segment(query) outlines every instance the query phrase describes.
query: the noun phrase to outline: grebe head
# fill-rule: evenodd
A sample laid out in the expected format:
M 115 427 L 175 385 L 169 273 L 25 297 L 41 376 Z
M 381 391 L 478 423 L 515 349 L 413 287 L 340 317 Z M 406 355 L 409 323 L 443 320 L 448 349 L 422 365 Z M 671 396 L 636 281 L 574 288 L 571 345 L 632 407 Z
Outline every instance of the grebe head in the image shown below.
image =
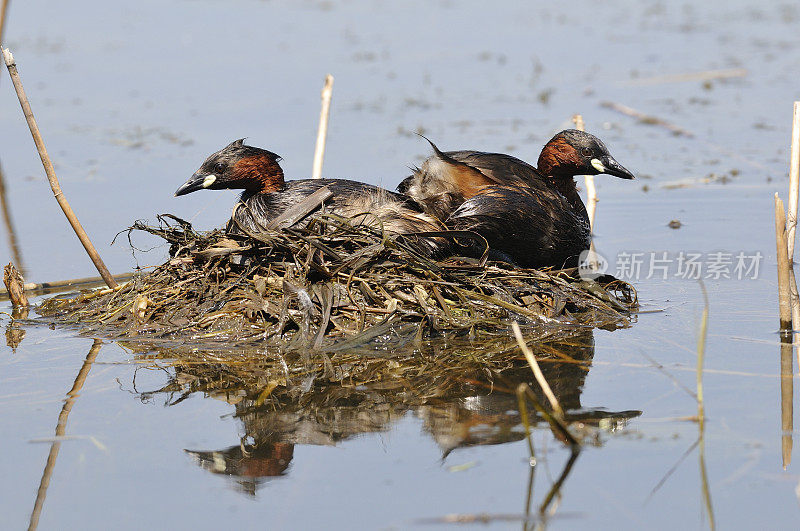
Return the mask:
M 278 163 L 281 157 L 269 151 L 260 148 L 244 145 L 244 139 L 239 139 L 208 157 L 192 177 L 175 192 L 175 196 L 179 196 L 203 189 L 242 189 L 255 193 L 268 193 L 276 191 L 282 188 L 284 184 L 284 177 L 283 172 Z
M 601 140 L 591 134 L 573 129 L 562 131 L 553 137 L 544 147 L 539 158 L 538 165 L 538 170 L 546 176 L 560 178 L 570 178 L 576 175 L 590 175 L 605 174 L 612 175 L 625 179 L 633 179 L 634 175 L 615 160 Z

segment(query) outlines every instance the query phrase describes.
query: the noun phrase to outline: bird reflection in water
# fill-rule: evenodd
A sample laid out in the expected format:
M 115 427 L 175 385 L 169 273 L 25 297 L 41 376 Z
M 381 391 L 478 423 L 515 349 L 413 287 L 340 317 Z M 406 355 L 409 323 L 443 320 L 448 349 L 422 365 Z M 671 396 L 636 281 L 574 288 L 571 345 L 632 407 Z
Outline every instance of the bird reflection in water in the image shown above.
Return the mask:
M 225 475 L 233 477 L 239 491 L 255 496 L 258 488 L 265 479 L 284 475 L 292 459 L 294 450 L 294 444 L 288 443 L 266 443 L 259 445 L 247 445 L 243 440 L 240 445 L 217 451 L 205 451 L 185 450 L 187 454 L 192 456 L 200 467 L 212 473 Z
M 508 443 L 525 438 L 515 389 L 522 383 L 528 384 L 543 404 L 545 398 L 524 358 L 510 355 L 506 368 L 467 375 L 455 372 L 446 377 L 416 381 L 401 379 L 357 386 L 325 386 L 321 389 L 298 389 L 293 400 L 265 401 L 270 391 L 264 380 L 255 379 L 251 387 L 243 383 L 240 366 L 219 363 L 175 365 L 175 373 L 164 387 L 140 395 L 144 400 L 167 394 L 167 404 L 176 404 L 196 392 L 232 403 L 242 428 L 241 443 L 219 450 L 185 449 L 204 470 L 232 477 L 236 489 L 254 495 L 265 480 L 289 473 L 295 445 L 333 445 L 363 433 L 384 432 L 411 412 L 421 419 L 424 430 L 441 447 L 443 459 L 459 448 Z M 595 352 L 592 330 L 583 330 L 564 340 L 532 344 L 545 377 L 565 412 L 565 419 L 586 441 L 602 444 L 598 433 L 613 431 L 641 413 L 637 410 L 610 412 L 600 408 L 584 408 L 580 397 Z M 527 414 L 533 426 L 548 424 L 531 409 Z

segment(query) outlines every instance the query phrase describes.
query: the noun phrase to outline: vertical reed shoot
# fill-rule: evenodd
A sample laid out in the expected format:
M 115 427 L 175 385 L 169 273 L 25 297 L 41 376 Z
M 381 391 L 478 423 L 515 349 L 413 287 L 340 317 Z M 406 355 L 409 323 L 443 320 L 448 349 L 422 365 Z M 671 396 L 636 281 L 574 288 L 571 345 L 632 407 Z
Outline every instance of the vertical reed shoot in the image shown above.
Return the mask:
M 785 210 L 783 202 L 776 192 L 774 197 L 775 205 L 775 217 L 776 245 L 778 268 L 779 308 L 780 328 L 783 333 L 789 333 L 792 329 L 792 318 L 790 302 L 790 267 L 787 243 Z
M 593 235 L 594 232 L 594 222 L 596 207 L 598 200 L 593 175 L 585 175 L 585 183 L 587 194 L 587 203 L 586 205 L 590 223 L 590 228 Z M 581 114 L 577 114 L 572 117 L 576 128 L 581 131 L 585 131 L 585 125 Z
M 788 204 L 787 234 L 788 240 L 788 252 L 789 260 L 793 263 L 793 255 L 795 244 L 795 234 L 797 223 L 798 201 L 798 194 L 800 191 L 800 101 L 794 101 L 790 154 L 790 169 L 789 167 L 790 185 Z
M 321 95 L 321 110 L 312 171 L 312 178 L 317 179 L 321 178 L 323 161 L 325 148 L 332 93 L 334 79 L 332 75 L 327 73 Z

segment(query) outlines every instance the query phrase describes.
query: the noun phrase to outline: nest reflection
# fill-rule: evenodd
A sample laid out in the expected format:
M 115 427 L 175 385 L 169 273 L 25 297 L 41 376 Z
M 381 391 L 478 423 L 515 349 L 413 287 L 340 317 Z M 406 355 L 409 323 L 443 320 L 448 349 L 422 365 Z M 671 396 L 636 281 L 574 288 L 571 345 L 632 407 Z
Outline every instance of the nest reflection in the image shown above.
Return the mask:
M 176 404 L 196 392 L 231 403 L 241 426 L 240 442 L 222 450 L 186 449 L 205 470 L 232 477 L 237 489 L 254 495 L 261 482 L 288 473 L 295 445 L 333 445 L 360 434 L 387 431 L 399 420 L 412 413 L 421 419 L 424 432 L 435 440 L 445 457 L 457 448 L 513 442 L 525 438 L 515 390 L 520 383 L 527 383 L 543 403 L 545 398 L 525 360 L 509 338 L 503 363 L 476 365 L 462 364 L 449 371 L 443 369 L 436 344 L 427 345 L 429 351 L 415 354 L 417 363 L 428 358 L 428 371 L 404 371 L 403 360 L 364 358 L 362 362 L 394 365 L 394 374 L 381 373 L 381 377 L 348 385 L 346 378 L 339 378 L 336 385 L 322 385 L 322 376 L 311 371 L 304 377 L 295 377 L 292 385 L 277 389 L 274 380 L 248 363 L 210 361 L 206 363 L 174 361 L 172 377 L 163 388 L 141 394 L 142 399 L 165 397 L 168 404 Z M 580 395 L 594 355 L 594 338 L 591 330 L 577 330 L 568 338 L 539 343 L 533 346 L 542 371 L 566 413 L 566 420 L 584 436 L 596 434 L 597 428 L 614 429 L 642 412 L 634 410 L 615 412 L 583 407 Z M 528 413 L 533 425 L 549 430 L 549 425 L 532 410 Z M 464 357 L 474 355 L 468 352 L 447 346 L 447 352 Z M 334 359 L 329 370 L 342 369 L 340 360 Z M 143 357 L 168 356 L 166 351 L 160 355 L 148 354 Z

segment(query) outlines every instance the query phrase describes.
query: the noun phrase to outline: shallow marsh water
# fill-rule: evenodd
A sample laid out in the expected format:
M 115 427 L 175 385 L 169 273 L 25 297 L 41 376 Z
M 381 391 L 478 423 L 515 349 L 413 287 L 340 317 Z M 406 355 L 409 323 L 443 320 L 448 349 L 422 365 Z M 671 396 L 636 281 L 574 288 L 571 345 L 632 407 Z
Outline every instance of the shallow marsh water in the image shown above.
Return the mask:
M 594 331 L 592 364 L 578 396 L 583 409 L 641 413 L 624 423 L 605 423 L 574 463 L 553 505 L 552 528 L 708 527 L 697 447 L 681 460 L 698 438 L 698 424 L 683 419 L 696 414 L 694 365 L 702 299 L 697 282 L 674 277 L 679 252 L 763 254 L 758 279 L 706 279 L 710 309 L 705 376 L 705 467 L 715 523 L 721 528 L 793 528 L 800 512 L 800 478 L 796 463 L 782 464 L 793 432 L 781 428 L 781 389 L 798 378 L 780 378 L 772 193 L 785 193 L 792 100 L 797 99 L 796 73 L 800 64 L 800 9 L 793 4 L 624 2 L 550 4 L 469 2 L 138 2 L 134 5 L 84 1 L 65 3 L 11 0 L 4 40 L 13 51 L 66 194 L 113 272 L 163 261 L 166 248 L 135 254 L 112 237 L 135 220 L 170 211 L 207 228 L 223 223 L 236 196 L 232 192 L 171 196 L 209 153 L 240 136 L 283 155 L 287 177 L 305 178 L 310 172 L 322 79 L 330 71 L 336 78 L 324 174 L 394 187 L 429 150 L 413 132 L 423 131 L 441 147 L 506 151 L 532 161 L 545 141 L 578 111 L 622 163 L 641 178 L 633 182 L 598 177 L 597 247 L 613 264 L 625 253 L 669 252 L 669 280 L 650 274 L 646 260 L 636 286 L 647 312 L 628 330 Z M 193 393 L 183 400 L 162 389 L 180 375 L 144 365 L 119 344 L 103 344 L 72 407 L 41 508 L 40 528 L 353 528 L 438 527 L 432 520 L 450 513 L 499 515 L 493 527 L 520 527 L 529 490 L 528 452 L 510 405 L 489 411 L 481 399 L 459 397 L 430 408 L 393 409 L 388 405 L 321 413 L 290 442 L 247 460 L 238 445 L 280 431 L 269 411 L 243 416 L 218 393 Z M 0 350 L 0 424 L 3 478 L 0 482 L 0 525 L 20 529 L 29 523 L 63 403 L 94 341 L 64 331 L 27 325 L 22 343 Z M 34 282 L 94 275 L 51 195 L 5 72 L 0 77 L 0 160 L 28 281 Z M 569 451 L 542 425 L 533 434 L 538 458 L 530 503 L 534 514 L 569 459 Z M 691 139 L 613 112 L 602 101 L 615 101 L 668 120 L 696 134 Z M 727 79 L 667 81 L 651 77 L 722 69 L 746 69 L 746 75 Z M 11 254 L 3 231 L 1 262 Z M 673 218 L 683 222 L 677 231 L 666 226 Z

